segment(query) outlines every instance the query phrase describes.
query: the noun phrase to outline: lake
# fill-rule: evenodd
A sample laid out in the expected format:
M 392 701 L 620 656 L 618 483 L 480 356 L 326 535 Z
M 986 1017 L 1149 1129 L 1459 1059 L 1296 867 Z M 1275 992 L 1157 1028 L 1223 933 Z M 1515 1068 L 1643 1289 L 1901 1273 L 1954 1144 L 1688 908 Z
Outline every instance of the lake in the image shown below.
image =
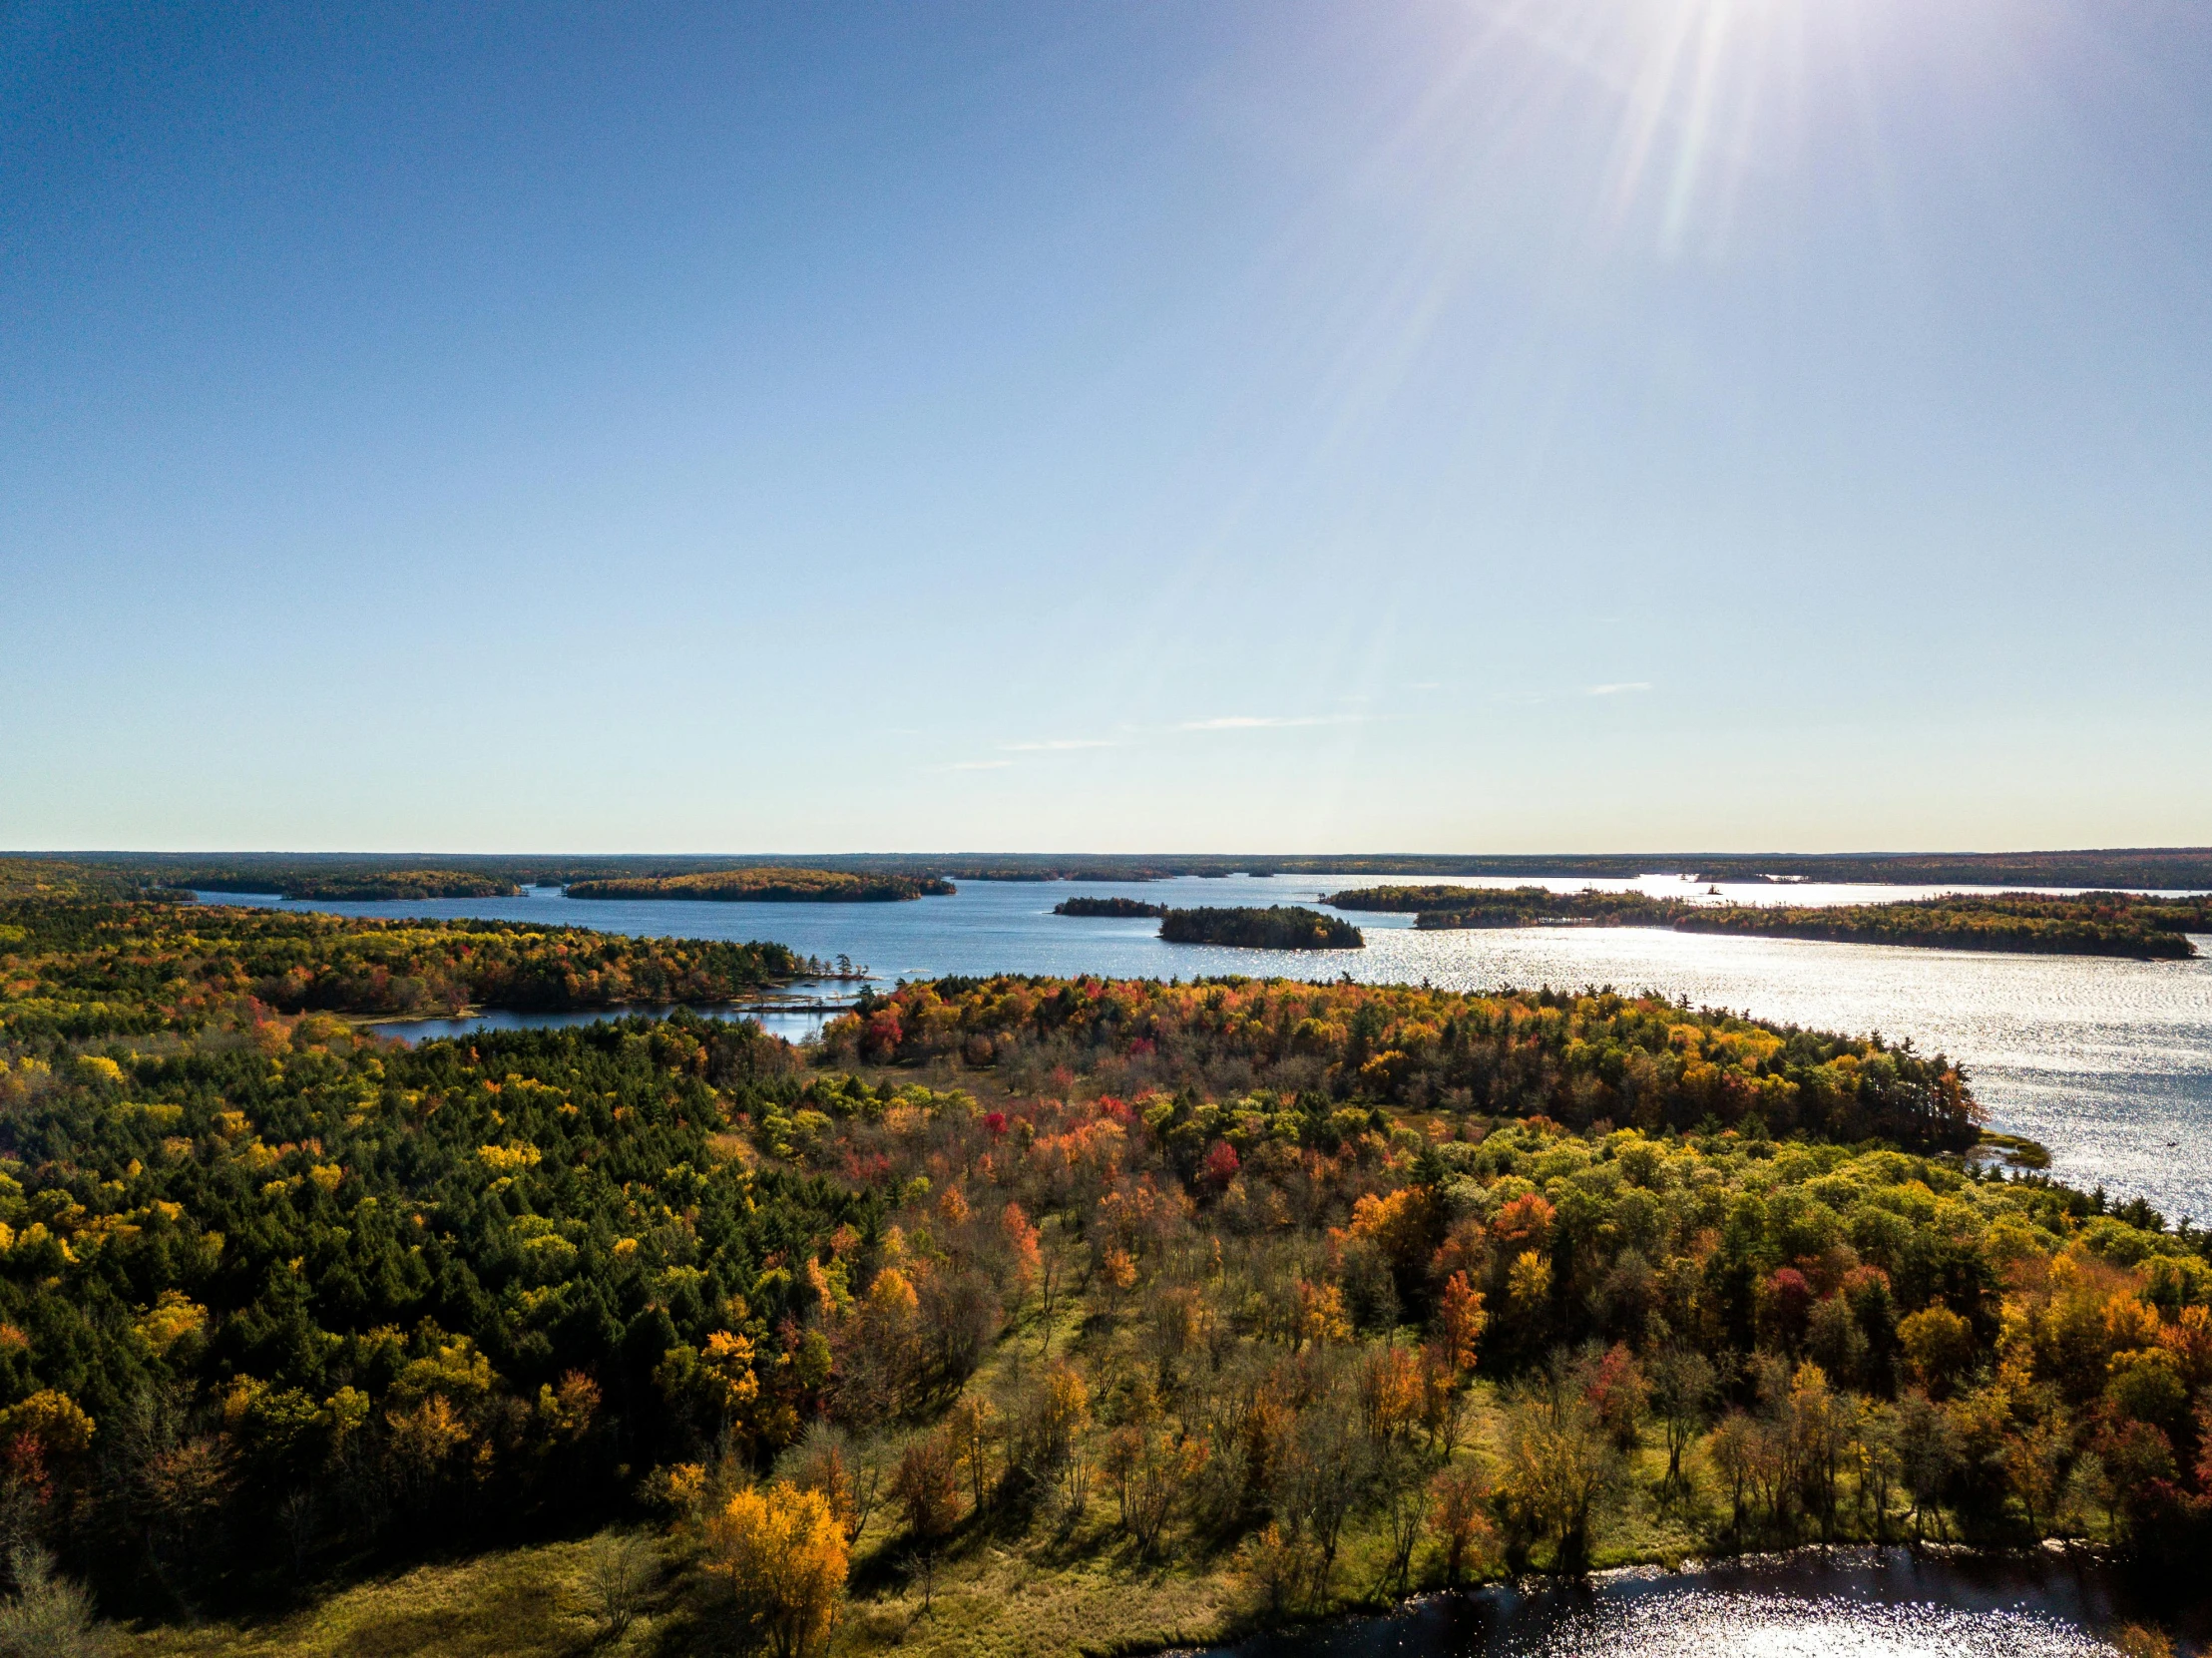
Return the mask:
M 2212 955 L 2178 963 L 1993 954 L 1598 928 L 1416 932 L 1411 915 L 1353 915 L 1369 940 L 1364 951 L 1305 954 L 1169 945 L 1156 939 L 1157 921 L 1062 918 L 1049 913 L 1064 897 L 1121 895 L 1174 906 L 1312 903 L 1321 892 L 1403 878 L 1305 876 L 1178 878 L 1154 883 L 963 882 L 955 896 L 889 904 L 730 904 L 689 901 L 578 901 L 546 888 L 512 899 L 293 905 L 268 897 L 206 894 L 211 900 L 381 917 L 470 917 L 589 927 L 629 935 L 774 940 L 817 958 L 849 957 L 880 981 L 995 972 L 1160 978 L 1236 974 L 1434 984 L 1455 989 L 1613 986 L 1823 1029 L 1881 1035 L 1962 1060 L 1995 1127 L 2047 1143 L 2058 1178 L 2146 1199 L 2168 1216 L 2212 1224 Z M 1961 889 L 1724 884 L 1715 902 L 1790 903 L 1880 902 Z M 1590 886 L 1702 897 L 1706 888 L 1667 875 L 1630 882 L 1561 879 L 1544 883 L 1564 892 Z M 480 1023 L 400 1034 L 451 1034 L 495 1021 L 538 1023 L 537 1017 L 489 1015 Z M 814 1021 L 785 1015 L 778 1033 L 802 1036 Z
M 1829 1556 L 1756 1557 L 1685 1573 L 1651 1570 L 1604 1574 L 1579 1584 L 1490 1588 L 1466 1595 L 1432 1597 L 1390 1616 L 1364 1618 L 1259 1638 L 1214 1651 L 1205 1658 L 2075 1658 L 2111 1652 L 2096 1635 L 2132 1612 L 2109 1575 L 2097 1566 L 2065 1559 L 1923 1556 L 1899 1548 L 1838 1550 Z

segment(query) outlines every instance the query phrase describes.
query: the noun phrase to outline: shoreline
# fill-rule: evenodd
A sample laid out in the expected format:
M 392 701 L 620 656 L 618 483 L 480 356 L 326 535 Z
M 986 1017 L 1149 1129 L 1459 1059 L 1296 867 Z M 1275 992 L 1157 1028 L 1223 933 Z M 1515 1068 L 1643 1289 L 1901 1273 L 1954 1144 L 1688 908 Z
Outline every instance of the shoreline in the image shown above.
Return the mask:
M 2032 1545 L 2004 1546 L 1937 1540 L 1798 1544 L 1793 1547 L 1685 1557 L 1673 1564 L 1656 1558 L 1569 1575 L 1536 1571 L 1477 1580 L 1458 1588 L 1429 1589 L 1399 1600 L 1341 1607 L 1306 1618 L 1231 1627 L 1198 1642 L 1130 1650 L 1120 1658 L 1197 1658 L 1235 1652 L 1253 1642 L 1273 1640 L 1322 1640 L 1369 1625 L 1386 1625 L 1448 1604 L 1523 1601 L 1555 1594 L 1592 1593 L 1623 1585 L 1662 1585 L 1725 1577 L 1732 1573 L 1801 1573 L 1812 1569 L 1878 1571 L 1905 1561 L 1965 1567 L 2016 1568 L 2036 1574 L 2063 1568 L 2116 1577 L 2120 1565 L 2111 1547 L 2083 1539 L 2050 1537 Z M 2212 1596 L 2198 1604 L 2212 1614 Z
M 390 1025 L 481 1019 L 493 1014 L 566 1017 L 587 1016 L 611 1020 L 634 1017 L 668 1017 L 675 1009 L 699 1013 L 718 1009 L 734 1015 L 761 1013 L 850 1013 L 857 1005 L 857 992 L 854 1000 L 803 999 L 799 998 L 744 1000 L 724 1002 L 664 1004 L 640 1003 L 565 1009 L 495 1007 L 470 1004 L 457 1011 L 380 1014 L 353 1014 L 331 1010 L 334 1016 L 354 1028 L 371 1030 Z

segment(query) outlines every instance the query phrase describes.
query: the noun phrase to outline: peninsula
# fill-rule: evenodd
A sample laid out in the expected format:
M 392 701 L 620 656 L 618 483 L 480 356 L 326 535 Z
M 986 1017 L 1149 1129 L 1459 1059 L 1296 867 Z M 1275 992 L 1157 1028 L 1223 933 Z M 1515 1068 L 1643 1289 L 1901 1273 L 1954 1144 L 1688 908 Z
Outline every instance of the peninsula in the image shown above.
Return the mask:
M 1416 927 L 1425 930 L 1484 929 L 1542 926 L 1666 927 L 1677 931 L 1807 939 L 1925 948 L 2108 956 L 2147 960 L 2191 958 L 2197 954 L 2188 933 L 2212 933 L 2212 898 L 2169 899 L 2128 893 L 1951 895 L 1889 903 L 1818 906 L 1706 904 L 1632 891 L 1557 893 L 1536 886 L 1496 889 L 1435 885 L 1370 887 L 1333 893 L 1323 902 L 1347 911 L 1416 912 Z

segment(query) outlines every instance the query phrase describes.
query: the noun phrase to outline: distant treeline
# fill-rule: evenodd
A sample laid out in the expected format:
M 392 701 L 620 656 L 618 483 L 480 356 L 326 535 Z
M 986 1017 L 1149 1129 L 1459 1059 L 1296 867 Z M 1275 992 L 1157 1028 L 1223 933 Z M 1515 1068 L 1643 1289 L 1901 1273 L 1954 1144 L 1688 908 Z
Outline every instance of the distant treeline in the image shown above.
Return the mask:
M 861 874 L 800 868 L 763 868 L 657 878 L 615 879 L 578 882 L 568 886 L 568 896 L 577 899 L 664 899 L 738 902 L 890 902 L 949 895 L 957 889 L 943 878 Z
M 1180 876 L 1381 875 L 1420 877 L 1554 877 L 1624 879 L 1655 872 L 1684 873 L 1706 882 L 1763 880 L 1903 885 L 2051 886 L 2109 889 L 2212 890 L 2212 847 L 2044 852 L 1809 854 L 1675 851 L 1508 856 L 1224 854 L 1058 855 L 1054 854 L 867 855 L 779 860 L 829 868 L 939 874 L 954 879 L 1020 879 L 1148 880 Z
M 1758 855 L 1691 858 L 1670 865 L 1645 863 L 1644 869 L 1676 867 L 1708 882 L 1771 879 L 1829 883 L 2005 885 L 2113 889 L 2201 890 L 2212 887 L 2212 848 L 2170 848 L 1979 854 Z
M 2212 931 L 2212 899 L 2164 900 L 2114 892 L 2058 897 L 2034 894 L 1959 895 L 1883 904 L 1808 907 L 1714 906 L 1642 894 L 1588 891 L 1563 895 L 1533 886 L 1504 890 L 1407 886 L 1335 894 L 1326 902 L 1345 908 L 1418 911 L 1415 927 L 1425 930 L 1482 929 L 1549 925 L 1672 927 L 1676 931 L 1800 938 L 1916 947 L 2177 959 L 2196 955 L 2186 933 Z
M 1217 908 L 1169 909 L 1164 911 L 1159 937 L 1166 942 L 1217 945 L 1276 950 L 1332 950 L 1364 948 L 1364 937 L 1356 926 L 1302 907 L 1273 906 L 1265 908 Z
M 1122 897 L 1078 897 L 1065 900 L 1054 908 L 1053 914 L 1072 917 L 1120 918 L 1165 917 L 1169 907 Z
M 172 885 L 194 891 L 240 893 L 276 892 L 286 899 L 360 902 L 520 896 L 521 886 L 509 880 L 449 870 L 400 870 L 378 874 L 314 874 L 242 871 L 219 868 L 203 878 L 174 878 Z
M 2212 889 L 2212 847 L 2048 852 L 1828 854 L 1665 852 L 1496 856 L 1211 854 L 771 854 L 699 857 L 452 854 L 95 853 L 8 855 L 98 875 L 126 889 L 198 886 L 199 890 L 271 891 L 307 896 L 303 883 L 332 880 L 350 884 L 434 871 L 445 877 L 473 877 L 511 887 L 791 868 L 940 879 L 1132 881 L 1187 876 L 1342 874 L 1460 877 L 1629 878 L 1651 872 L 1680 872 L 1705 881 L 1796 881 L 2188 890 Z
M 0 901 L 68 900 L 72 901 L 183 897 L 160 881 L 149 881 L 120 870 L 46 857 L 0 856 Z

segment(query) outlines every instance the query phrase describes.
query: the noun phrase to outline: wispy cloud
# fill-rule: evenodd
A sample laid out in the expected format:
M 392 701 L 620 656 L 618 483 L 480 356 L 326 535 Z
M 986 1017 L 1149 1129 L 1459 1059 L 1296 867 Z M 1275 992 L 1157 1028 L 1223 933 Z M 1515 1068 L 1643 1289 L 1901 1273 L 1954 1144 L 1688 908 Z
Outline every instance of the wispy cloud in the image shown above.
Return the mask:
M 1005 752 L 1059 752 L 1106 748 L 1119 746 L 1117 739 L 1092 738 L 1062 738 L 1004 743 L 998 745 Z
M 1605 696 L 1618 694 L 1647 692 L 1653 688 L 1649 682 L 1635 681 L 1596 684 L 1586 688 L 1585 694 L 1592 696 Z
M 1009 760 L 972 760 L 953 763 L 950 769 L 960 771 L 971 771 L 1007 768 L 1015 763 Z

